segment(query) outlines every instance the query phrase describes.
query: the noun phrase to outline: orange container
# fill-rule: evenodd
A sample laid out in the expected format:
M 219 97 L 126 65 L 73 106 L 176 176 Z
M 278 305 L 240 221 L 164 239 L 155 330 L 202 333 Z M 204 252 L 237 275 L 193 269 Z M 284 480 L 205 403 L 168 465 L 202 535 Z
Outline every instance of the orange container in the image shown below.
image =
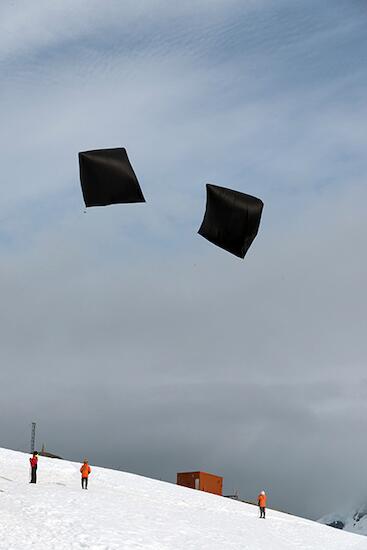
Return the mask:
M 198 472 L 187 472 L 177 473 L 177 485 L 179 485 L 215 494 L 222 495 L 223 479 L 222 477 L 212 474 L 204 472 L 196 471 Z

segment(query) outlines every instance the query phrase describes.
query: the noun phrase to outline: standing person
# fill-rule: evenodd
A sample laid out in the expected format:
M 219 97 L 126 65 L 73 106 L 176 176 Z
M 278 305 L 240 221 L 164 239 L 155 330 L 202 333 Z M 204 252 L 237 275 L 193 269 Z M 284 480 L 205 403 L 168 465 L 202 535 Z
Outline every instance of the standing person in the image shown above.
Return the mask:
M 84 459 L 83 464 L 80 469 L 80 471 L 82 475 L 81 481 L 82 487 L 82 489 L 87 489 L 88 487 L 88 479 L 90 472 L 91 474 L 91 469 L 90 467 L 87 459 Z
M 38 455 L 37 451 L 33 451 L 33 456 L 29 459 L 31 468 L 31 479 L 30 483 L 32 483 L 36 484 L 37 480 L 37 469 L 38 459 Z
M 261 491 L 258 497 L 258 505 L 260 509 L 260 519 L 265 519 L 265 514 L 267 498 L 265 491 Z

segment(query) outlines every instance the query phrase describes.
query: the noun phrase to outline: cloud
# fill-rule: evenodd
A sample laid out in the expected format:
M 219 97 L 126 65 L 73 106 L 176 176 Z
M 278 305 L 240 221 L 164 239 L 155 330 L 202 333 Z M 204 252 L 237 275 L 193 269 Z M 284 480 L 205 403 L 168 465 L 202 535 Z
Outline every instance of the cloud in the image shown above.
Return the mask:
M 62 47 L 72 42 L 102 39 L 106 34 L 115 35 L 122 31 L 131 34 L 144 32 L 147 27 L 151 29 L 167 27 L 171 24 L 181 27 L 179 19 L 195 21 L 199 18 L 204 18 L 205 24 L 210 29 L 210 20 L 218 23 L 234 9 L 240 9 L 243 14 L 258 9 L 260 5 L 268 3 L 251 0 L 242 3 L 237 0 L 203 0 L 199 3 L 192 0 L 179 4 L 173 4 L 164 0 L 156 0 L 152 2 L 144 0 L 137 5 L 133 0 L 126 0 L 123 5 L 117 0 L 109 0 L 102 5 L 96 0 L 56 0 L 51 4 L 43 0 L 37 0 L 31 4 L 23 0 L 2 2 L 0 18 L 3 23 L 0 42 L 1 55 L 3 59 L 16 57 L 22 55 L 39 54 L 47 50 Z

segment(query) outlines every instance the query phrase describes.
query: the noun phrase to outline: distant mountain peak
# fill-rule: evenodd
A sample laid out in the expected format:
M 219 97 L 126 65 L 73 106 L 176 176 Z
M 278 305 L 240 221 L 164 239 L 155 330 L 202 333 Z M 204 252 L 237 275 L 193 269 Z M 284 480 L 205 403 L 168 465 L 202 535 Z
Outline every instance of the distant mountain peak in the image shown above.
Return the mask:
M 343 514 L 339 513 L 331 514 L 325 516 L 320 519 L 319 522 L 334 528 L 367 536 L 367 504 L 365 504 Z

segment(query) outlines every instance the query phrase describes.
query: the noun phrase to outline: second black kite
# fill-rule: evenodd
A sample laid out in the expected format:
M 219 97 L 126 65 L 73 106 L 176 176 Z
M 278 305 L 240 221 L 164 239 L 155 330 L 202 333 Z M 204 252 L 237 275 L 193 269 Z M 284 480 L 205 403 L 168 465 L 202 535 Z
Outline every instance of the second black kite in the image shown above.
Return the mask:
M 210 184 L 206 184 L 207 196 L 206 210 L 203 221 L 198 233 L 209 241 L 227 251 L 241 258 L 244 258 L 258 232 L 263 206 L 263 202 L 259 199 L 241 192 Z

